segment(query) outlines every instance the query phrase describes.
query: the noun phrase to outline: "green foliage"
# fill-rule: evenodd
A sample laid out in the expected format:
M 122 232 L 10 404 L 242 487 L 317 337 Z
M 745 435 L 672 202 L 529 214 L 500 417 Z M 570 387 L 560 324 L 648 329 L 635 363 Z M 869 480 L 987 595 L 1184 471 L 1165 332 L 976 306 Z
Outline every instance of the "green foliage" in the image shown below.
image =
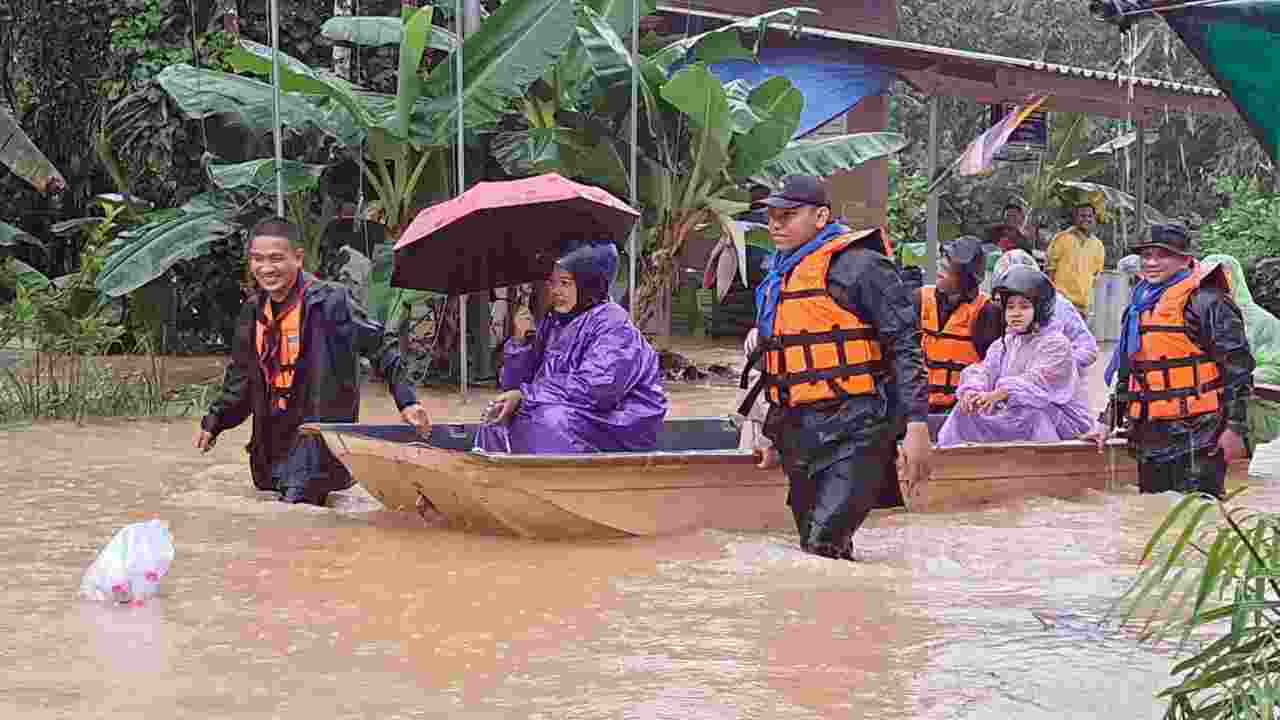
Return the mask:
M 1228 198 L 1226 206 L 1211 223 L 1200 229 L 1199 250 L 1205 255 L 1217 253 L 1232 255 L 1248 269 L 1262 259 L 1280 257 L 1280 194 L 1266 191 L 1258 180 L 1249 178 L 1224 177 L 1214 180 L 1214 190 Z
M 1280 567 L 1280 515 L 1230 506 L 1235 494 L 1221 502 L 1206 495 L 1189 495 L 1173 508 L 1145 547 L 1141 562 L 1151 561 L 1116 605 L 1121 624 L 1138 620 L 1143 639 L 1158 640 L 1178 632 L 1184 646 L 1195 632 L 1197 639 L 1210 638 L 1172 669 L 1179 681 L 1158 695 L 1169 700 L 1165 717 L 1173 720 L 1246 718 L 1273 719 L 1280 685 L 1280 590 L 1276 580 Z
M 181 35 L 172 38 L 169 28 L 173 19 L 162 9 L 160 0 L 145 0 L 141 8 L 118 15 L 111 22 L 110 48 L 114 52 L 134 58 L 130 80 L 136 83 L 147 82 L 167 66 L 182 63 L 191 63 L 193 59 L 188 37 Z M 230 47 L 230 42 L 225 33 L 219 31 L 202 35 L 196 42 L 202 66 L 223 68 L 222 56 Z
M 887 206 L 888 230 L 898 259 L 902 260 L 903 249 L 907 244 L 917 242 L 925 237 L 926 209 L 928 179 L 921 173 L 904 174 L 895 162 L 892 166 L 891 186 Z

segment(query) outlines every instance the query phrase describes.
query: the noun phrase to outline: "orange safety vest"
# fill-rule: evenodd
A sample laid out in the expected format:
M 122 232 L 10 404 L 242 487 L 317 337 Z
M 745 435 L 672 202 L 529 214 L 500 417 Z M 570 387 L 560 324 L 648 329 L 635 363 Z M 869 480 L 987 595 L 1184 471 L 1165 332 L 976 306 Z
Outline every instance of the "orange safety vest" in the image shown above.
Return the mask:
M 262 313 L 256 324 L 256 346 L 260 367 L 264 375 L 272 405 L 279 410 L 287 409 L 291 397 L 297 362 L 302 350 L 301 336 L 302 300 L 306 287 L 298 289 L 296 298 L 287 308 L 279 320 L 280 340 L 277 355 L 278 361 L 274 369 L 265 360 L 267 334 L 270 324 L 274 322 L 272 305 L 269 298 L 265 298 Z
M 826 278 L 833 256 L 860 238 L 854 233 L 834 239 L 809 255 L 789 273 L 780 292 L 772 336 L 767 342 L 765 374 L 769 390 L 768 400 L 774 405 L 799 406 L 821 401 L 874 393 L 876 387 L 874 373 L 882 368 L 882 353 L 876 330 L 856 315 L 837 304 L 828 291 Z
M 921 287 L 920 321 L 922 333 L 922 349 L 928 376 L 929 402 L 931 409 L 943 411 L 951 408 L 956 402 L 955 392 L 959 384 L 960 372 L 965 368 L 981 360 L 971 337 L 978 316 L 989 301 L 987 294 L 979 293 L 976 298 L 957 307 L 949 316 L 945 327 L 940 327 L 937 295 L 935 286 Z
M 1130 361 L 1129 399 L 1129 416 L 1140 421 L 1166 421 L 1186 418 L 1217 412 L 1221 405 L 1222 376 L 1217 363 L 1197 345 L 1185 323 L 1184 310 L 1194 292 L 1206 282 L 1212 280 L 1229 293 L 1229 283 L 1220 266 L 1209 272 L 1197 267 L 1189 277 L 1165 290 L 1154 309 L 1144 312 L 1139 319 L 1140 348 Z

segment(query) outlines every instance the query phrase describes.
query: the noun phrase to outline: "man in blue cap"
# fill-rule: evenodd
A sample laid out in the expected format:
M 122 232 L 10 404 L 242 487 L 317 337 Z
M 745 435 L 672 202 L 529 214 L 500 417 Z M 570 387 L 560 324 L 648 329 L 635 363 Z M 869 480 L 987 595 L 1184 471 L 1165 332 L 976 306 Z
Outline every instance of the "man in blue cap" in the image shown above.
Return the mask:
M 888 244 L 880 229 L 854 231 L 832 220 L 831 204 L 824 184 L 813 176 L 791 176 L 761 203 L 768 208 L 770 236 L 777 249 L 766 276 L 757 289 L 757 325 L 747 343 L 750 356 L 743 372 L 743 388 L 752 365 L 763 359 L 762 377 L 742 404 L 745 416 L 761 390 L 770 406 L 763 432 L 777 448 L 790 484 L 789 498 L 803 550 L 825 557 L 852 559 L 851 538 L 872 509 L 897 494 L 896 441 L 903 418 L 907 422 L 903 447 L 909 484 L 927 477 L 931 448 L 927 425 L 928 405 L 918 319 L 911 297 L 887 254 Z
M 1090 434 L 1102 446 L 1112 427 L 1126 427 L 1129 444 L 1138 460 L 1140 492 L 1202 492 L 1223 498 L 1227 468 L 1232 461 L 1248 457 L 1247 405 L 1252 392 L 1252 375 L 1255 364 L 1247 339 L 1242 313 L 1233 301 L 1226 275 L 1219 265 L 1207 270 L 1195 261 L 1186 229 L 1176 224 L 1151 225 L 1147 239 L 1131 247 L 1141 258 L 1140 281 L 1132 292 L 1131 301 L 1124 313 L 1122 335 L 1104 375 L 1109 386 L 1116 377 L 1115 391 L 1103 417 L 1103 427 Z

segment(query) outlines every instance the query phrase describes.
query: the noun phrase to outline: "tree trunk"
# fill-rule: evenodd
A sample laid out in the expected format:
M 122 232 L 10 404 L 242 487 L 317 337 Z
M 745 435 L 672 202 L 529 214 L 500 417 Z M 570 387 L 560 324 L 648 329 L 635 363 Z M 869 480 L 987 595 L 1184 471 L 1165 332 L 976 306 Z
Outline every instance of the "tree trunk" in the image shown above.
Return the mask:
M 677 260 L 681 253 L 687 236 L 698 223 L 706 219 L 709 213 L 702 209 L 678 214 L 672 220 L 661 227 L 652 251 L 638 258 L 637 313 L 637 325 L 646 336 L 656 340 L 659 345 L 665 345 L 669 340 L 671 333 L 672 299 L 678 271 Z

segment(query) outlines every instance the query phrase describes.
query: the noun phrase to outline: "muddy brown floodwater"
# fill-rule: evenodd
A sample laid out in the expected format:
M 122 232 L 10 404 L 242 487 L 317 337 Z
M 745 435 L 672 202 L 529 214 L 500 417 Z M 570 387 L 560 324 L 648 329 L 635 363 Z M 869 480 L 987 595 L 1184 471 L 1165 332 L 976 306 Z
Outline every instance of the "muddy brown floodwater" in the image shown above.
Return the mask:
M 677 537 L 571 544 L 476 536 L 423 527 L 420 519 L 357 504 L 338 511 L 265 502 L 251 488 L 243 451 L 247 428 L 228 433 L 210 455 L 192 451 L 193 421 L 30 426 L 0 433 L 0 629 L 0 718 L 418 718 L 663 719 L 678 720 L 856 718 L 1156 718 L 1163 709 L 1152 696 L 1168 682 L 1173 656 L 1136 644 L 1130 633 L 1092 627 L 1132 576 L 1141 547 L 1176 497 L 1138 495 L 1130 488 L 1067 501 L 1042 499 L 978 512 L 884 517 L 873 520 L 857 537 L 857 564 L 801 555 L 789 534 L 735 534 L 707 531 Z M 178 553 L 159 597 L 142 608 L 103 608 L 75 597 L 82 572 L 117 528 L 155 516 L 170 523 Z M 732 409 L 733 387 L 685 387 L 672 390 L 674 415 L 720 414 Z M 1265 446 L 1254 461 L 1249 504 L 1276 507 L 1278 450 Z M 449 394 L 423 394 L 435 417 L 475 417 L 492 391 L 476 391 L 465 407 Z M 368 390 L 364 419 L 391 421 L 397 416 L 384 390 Z

